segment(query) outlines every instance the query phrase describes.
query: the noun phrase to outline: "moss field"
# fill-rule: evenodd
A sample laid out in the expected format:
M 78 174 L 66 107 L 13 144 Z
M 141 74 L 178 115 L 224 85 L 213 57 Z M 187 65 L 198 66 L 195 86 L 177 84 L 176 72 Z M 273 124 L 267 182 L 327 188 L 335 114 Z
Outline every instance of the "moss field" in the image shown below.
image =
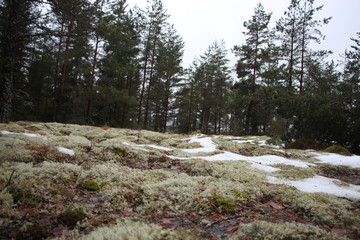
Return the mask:
M 13 134 L 0 133 L 0 239 L 198 239 L 360 239 L 360 201 L 321 193 L 304 193 L 291 186 L 271 184 L 265 180 L 269 175 L 288 180 L 299 180 L 332 172 L 346 174 L 348 170 L 359 177 L 359 169 L 340 168 L 324 164 L 303 168 L 279 164 L 273 166 L 281 170 L 271 173 L 252 168 L 250 163 L 243 161 L 206 161 L 194 158 L 186 160 L 180 159 L 194 156 L 180 150 L 202 147 L 198 144 L 183 140 L 192 136 L 125 129 L 107 128 L 55 123 L 15 122 L 0 125 L 0 131 L 7 131 Z M 199 153 L 195 156 L 208 156 L 226 151 L 249 156 L 275 155 L 312 163 L 316 161 L 308 151 L 285 149 L 276 149 L 267 145 L 257 144 L 270 139 L 266 137 L 242 137 L 254 141 L 250 143 L 233 141 L 237 137 L 212 136 L 218 150 L 212 153 Z M 59 151 L 58 146 L 74 151 L 73 155 Z M 154 148 L 150 145 L 161 146 L 165 149 Z M 340 185 L 349 184 L 339 180 Z

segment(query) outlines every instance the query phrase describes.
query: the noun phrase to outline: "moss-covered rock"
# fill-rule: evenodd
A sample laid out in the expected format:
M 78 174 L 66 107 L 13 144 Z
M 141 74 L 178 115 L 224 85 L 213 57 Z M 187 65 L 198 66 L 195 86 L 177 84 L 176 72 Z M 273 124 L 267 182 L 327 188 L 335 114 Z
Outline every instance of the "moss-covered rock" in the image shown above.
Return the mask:
M 346 148 L 339 145 L 333 145 L 331 146 L 326 148 L 321 151 L 325 152 L 334 153 L 346 156 L 350 156 L 352 155 Z

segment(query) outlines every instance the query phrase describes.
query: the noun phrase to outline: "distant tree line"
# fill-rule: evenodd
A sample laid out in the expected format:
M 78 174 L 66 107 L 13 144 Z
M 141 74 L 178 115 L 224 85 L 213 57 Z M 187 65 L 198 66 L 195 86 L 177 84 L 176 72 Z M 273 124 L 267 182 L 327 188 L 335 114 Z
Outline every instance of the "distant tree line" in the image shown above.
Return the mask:
M 304 139 L 325 144 L 340 144 L 358 152 L 360 148 L 360 32 L 349 50 L 345 51 L 342 70 L 333 62 L 325 61 L 330 51 L 316 51 L 311 48 L 313 42 L 320 43 L 324 37 L 320 30 L 321 26 L 328 24 L 331 18 L 317 19 L 316 14 L 323 6 L 316 7 L 313 0 L 291 0 L 289 7 L 273 29 L 269 28 L 272 14 L 266 12 L 259 2 L 252 18 L 244 22 L 244 44 L 235 46 L 231 49 L 238 58 L 235 68 L 238 79 L 233 79 L 224 41 L 215 42 L 185 70 L 181 65 L 185 44 L 173 25 L 169 23 L 169 15 L 161 0 L 149 0 L 146 9 L 129 8 L 124 0 L 0 0 L 0 122 L 22 120 L 72 123 L 181 132 L 200 131 L 207 134 L 230 134 L 235 135 L 266 134 L 289 142 Z

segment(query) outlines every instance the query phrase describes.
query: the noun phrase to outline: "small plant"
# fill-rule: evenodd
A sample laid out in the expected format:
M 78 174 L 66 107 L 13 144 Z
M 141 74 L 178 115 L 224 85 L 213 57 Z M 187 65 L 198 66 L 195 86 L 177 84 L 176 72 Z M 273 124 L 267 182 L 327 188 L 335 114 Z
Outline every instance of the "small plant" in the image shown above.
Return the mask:
M 68 207 L 62 212 L 57 215 L 57 220 L 58 222 L 71 228 L 73 228 L 76 226 L 77 222 L 82 220 L 86 218 L 86 213 L 82 210 L 84 209 L 72 207 Z
M 37 163 L 40 163 L 46 160 L 48 156 L 49 150 L 50 152 L 50 147 L 45 145 L 33 145 L 27 144 L 26 146 L 25 144 L 25 149 L 30 150 L 33 152 L 32 155 L 34 160 L 33 161 Z
M 196 135 L 201 134 L 201 131 L 199 130 L 197 130 L 192 132 L 191 131 L 190 135 Z
M 36 207 L 40 204 L 43 199 L 42 197 L 36 190 L 32 189 L 32 186 L 28 184 L 22 184 L 18 185 L 13 185 L 9 187 L 8 188 L 8 192 L 12 195 L 14 204 L 18 204 L 29 208 Z
M 242 193 L 235 191 L 230 192 L 232 193 L 234 197 L 248 201 L 252 200 L 251 199 L 249 195 L 245 193 Z
M 27 239 L 45 239 L 49 236 L 49 232 L 48 231 L 44 226 L 38 225 L 29 225 L 31 226 L 27 226 L 26 229 L 23 230 L 17 233 L 15 237 L 16 240 Z
M 234 212 L 235 208 L 235 203 L 230 198 L 224 197 L 220 195 L 213 195 L 210 199 L 209 201 L 210 209 L 217 212 L 222 213 L 229 213 Z
M 89 181 L 85 181 L 83 184 L 83 189 L 87 190 L 88 191 L 96 191 L 100 190 L 100 186 L 99 185 L 96 181 L 92 180 L 87 180 Z

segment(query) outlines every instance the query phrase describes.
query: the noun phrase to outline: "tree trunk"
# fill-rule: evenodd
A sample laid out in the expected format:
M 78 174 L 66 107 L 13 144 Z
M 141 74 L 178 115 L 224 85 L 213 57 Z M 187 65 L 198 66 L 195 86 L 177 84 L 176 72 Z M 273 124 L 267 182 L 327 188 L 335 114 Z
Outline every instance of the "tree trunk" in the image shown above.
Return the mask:
M 9 1 L 9 5 L 7 6 L 9 10 L 8 17 L 6 20 L 7 30 L 4 37 L 4 41 L 3 45 L 4 47 L 2 56 L 4 63 L 1 70 L 2 75 L 0 79 L 0 122 L 10 122 L 11 118 L 13 106 L 14 93 L 14 82 L 16 67 L 16 62 L 17 58 L 16 53 L 16 46 L 19 42 L 18 36 L 16 23 L 21 16 L 21 12 L 18 12 L 18 4 L 22 4 L 17 1 Z
M 257 31 L 256 38 L 255 54 L 254 58 L 253 73 L 253 80 L 252 84 L 253 90 L 255 89 L 256 81 L 257 76 L 256 75 L 257 67 L 258 55 L 257 57 L 259 44 L 258 41 L 259 36 L 258 38 L 258 33 Z
M 148 126 L 149 105 L 150 105 L 151 92 L 154 79 L 153 80 L 154 76 L 155 56 L 156 41 L 158 41 L 155 38 L 153 45 L 151 60 L 149 82 L 147 90 L 146 102 L 145 107 L 144 122 L 144 126 L 146 130 Z
M 59 95 L 59 81 L 60 63 L 60 54 L 62 49 L 62 45 L 64 28 L 64 22 L 62 22 L 61 29 L 61 31 L 59 39 L 58 49 L 58 53 L 56 57 L 55 67 L 54 86 L 54 95 L 53 117 L 53 121 L 56 121 L 57 111 L 57 103 Z
M 190 94 L 188 109 L 188 117 L 187 121 L 186 130 L 187 133 L 190 132 L 191 123 L 192 103 L 192 99 L 193 95 L 192 94 L 193 90 L 193 86 L 191 83 Z
M 98 46 L 100 41 L 98 36 L 96 36 L 95 46 L 93 62 L 92 66 L 92 70 L 89 84 L 88 99 L 87 103 L 86 116 L 86 123 L 89 123 L 91 118 L 90 115 L 92 105 L 93 95 L 93 90 L 95 79 L 95 71 L 97 63 Z
M 138 108 L 139 108 L 138 112 L 138 116 L 137 123 L 139 129 L 141 128 L 142 118 L 142 106 L 145 90 L 146 83 L 147 79 L 147 72 L 148 58 L 149 56 L 145 49 L 144 71 L 143 69 L 143 80 L 141 89 L 139 99 L 139 103 Z
M 170 81 L 171 81 L 170 77 L 165 78 L 167 79 L 165 85 L 165 91 L 166 93 L 163 100 L 163 110 L 162 123 L 161 125 L 162 131 L 166 131 L 167 129 L 168 112 L 169 110 L 169 101 L 171 92 L 170 91 Z
M 251 119 L 250 121 L 251 118 L 252 110 L 254 104 L 254 100 L 252 98 L 247 108 L 246 119 L 245 126 L 245 130 L 246 134 L 250 134 L 251 130 L 250 132 Z
M 204 107 L 201 131 L 204 134 L 208 134 L 208 125 L 210 121 L 211 116 L 212 104 L 212 96 L 210 91 L 211 87 L 209 85 L 205 96 L 205 105 Z
M 294 35 L 295 27 L 295 23 L 293 23 L 293 26 L 291 34 L 291 38 L 290 53 L 289 70 L 289 78 L 288 87 L 291 88 L 292 88 L 293 77 L 293 73 L 294 57 L 294 40 L 295 36 Z
M 301 47 L 301 61 L 300 78 L 299 88 L 299 92 L 301 95 L 303 91 L 303 87 L 304 71 L 304 62 L 305 54 L 306 48 L 305 50 L 306 44 L 305 46 L 306 30 L 306 1 L 305 3 L 304 16 L 302 28 L 302 32 Z
M 57 91 L 55 102 L 56 106 L 55 107 L 54 120 L 58 120 L 58 118 L 59 110 L 60 110 L 62 106 L 63 96 L 64 87 L 66 71 L 68 61 L 67 57 L 68 51 L 70 47 L 70 43 L 71 35 L 73 28 L 73 22 L 71 22 L 68 27 L 67 37 L 64 52 L 64 57 L 61 69 L 61 77 Z M 57 80 L 57 75 L 56 78 Z

